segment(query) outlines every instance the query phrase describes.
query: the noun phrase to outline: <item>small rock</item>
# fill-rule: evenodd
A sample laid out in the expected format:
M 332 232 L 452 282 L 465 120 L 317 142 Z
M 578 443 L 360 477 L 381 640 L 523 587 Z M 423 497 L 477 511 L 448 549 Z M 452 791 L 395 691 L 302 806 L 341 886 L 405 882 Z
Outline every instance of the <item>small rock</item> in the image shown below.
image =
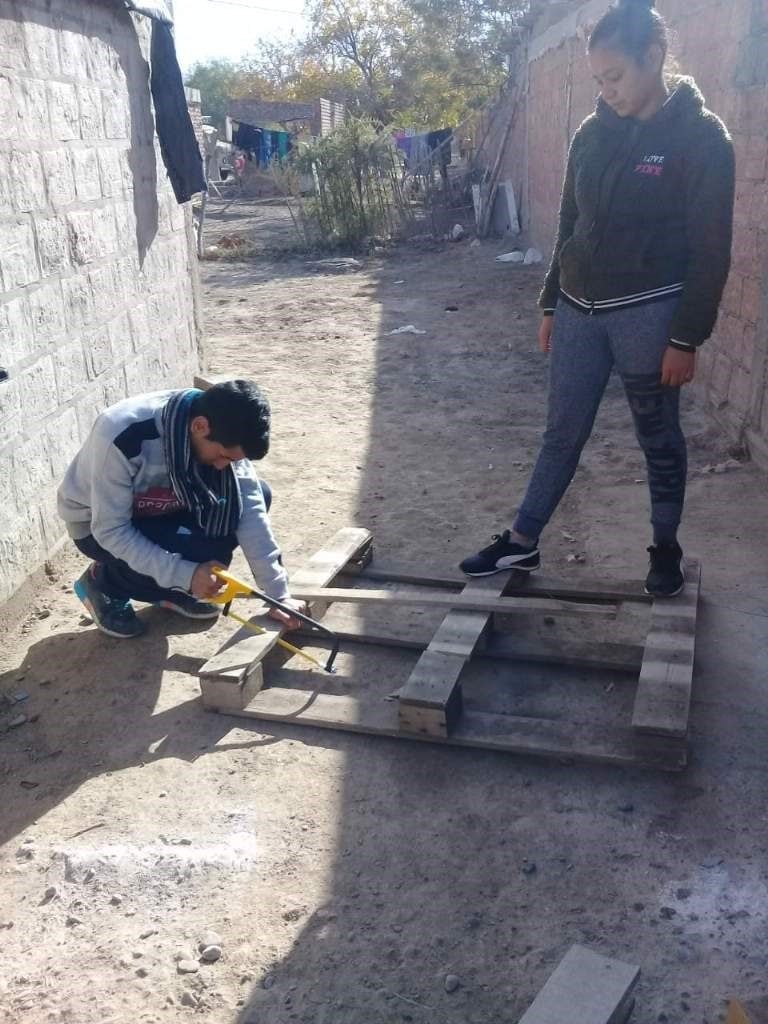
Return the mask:
M 706 869 L 713 869 L 719 866 L 723 863 L 723 858 L 715 856 L 705 858 L 706 859 L 702 860 L 700 866 Z
M 57 898 L 58 894 L 57 886 L 49 886 L 45 891 L 43 901 L 45 903 L 49 902 Z
M 666 920 L 670 920 L 675 917 L 677 913 L 675 909 L 670 907 L 665 906 L 660 909 L 660 917 Z
M 199 1001 L 195 995 L 189 990 L 185 990 L 180 998 L 181 1005 L 193 1008 L 197 1008 L 199 1004 Z
M 8 724 L 8 728 L 16 728 L 21 726 L 25 724 L 28 720 L 25 714 L 21 713 L 10 720 Z
M 51 616 L 51 612 L 48 608 L 42 608 L 36 611 L 36 615 L 39 620 L 43 620 Z
M 135 972 L 138 977 L 143 978 L 147 977 L 149 973 L 148 969 L 144 967 L 139 967 Z
M 462 225 L 457 223 L 455 224 L 450 233 L 451 240 L 456 242 L 461 240 L 464 237 L 465 233 L 464 229 Z
M 676 890 L 675 896 L 678 900 L 683 901 L 688 899 L 692 894 L 692 889 L 685 887 L 681 887 Z
M 533 875 L 537 870 L 537 866 L 535 862 L 525 860 L 522 867 L 522 872 L 527 875 Z
M 175 962 L 186 960 L 190 960 L 194 959 L 193 955 L 188 948 L 178 948 L 174 954 L 173 958 Z
M 222 950 L 220 946 L 214 944 L 206 947 L 201 952 L 201 957 L 205 962 L 212 963 L 220 959 L 222 955 Z
M 142 932 L 139 937 L 143 940 L 148 938 L 154 935 L 158 934 L 158 930 L 153 928 L 154 929 L 148 929 Z
M 186 959 L 178 960 L 177 969 L 180 974 L 188 974 L 197 973 L 199 970 L 199 964 L 196 960 Z
M 122 895 L 118 894 L 114 894 L 110 900 L 110 904 L 116 906 L 120 906 L 123 901 Z
M 645 905 L 640 902 L 635 902 L 632 906 L 633 910 L 638 913 L 643 911 L 645 909 Z
M 461 983 L 459 977 L 453 974 L 449 974 L 445 976 L 444 983 L 444 988 L 447 993 L 453 993 L 460 987 Z
M 632 813 L 634 810 L 634 803 L 628 802 L 619 806 L 619 811 L 623 813 Z
M 275 978 L 274 974 L 266 974 L 262 981 L 262 988 L 266 989 L 270 989 L 275 983 Z
M 69 914 L 66 918 L 65 924 L 69 927 L 73 927 L 82 924 L 82 920 L 73 915 Z
M 199 943 L 198 944 L 198 950 L 201 954 L 206 947 L 215 946 L 222 946 L 222 941 L 220 936 L 215 930 L 206 930 L 203 934 Z

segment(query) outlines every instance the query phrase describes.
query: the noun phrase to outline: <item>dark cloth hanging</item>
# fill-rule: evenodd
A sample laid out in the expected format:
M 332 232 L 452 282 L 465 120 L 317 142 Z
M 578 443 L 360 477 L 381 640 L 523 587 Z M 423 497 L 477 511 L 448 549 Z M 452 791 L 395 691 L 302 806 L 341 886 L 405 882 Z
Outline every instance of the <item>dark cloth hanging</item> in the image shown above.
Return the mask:
M 233 136 L 233 144 L 247 154 L 249 160 L 261 163 L 262 144 L 263 130 L 250 125 L 239 123 L 237 128 Z
M 188 110 L 181 73 L 177 59 L 171 26 L 163 21 L 153 20 L 150 60 L 151 64 L 150 86 L 155 108 L 155 124 L 163 158 L 178 204 L 188 202 L 194 194 L 207 191 L 203 160 Z
M 125 0 L 125 7 L 149 18 L 163 22 L 170 25 L 174 23 L 169 6 L 165 0 Z
M 438 158 L 442 166 L 447 167 L 451 160 L 451 151 L 450 140 L 453 135 L 453 128 L 445 128 L 438 130 L 429 132 L 427 136 L 427 146 L 431 153 L 438 151 Z

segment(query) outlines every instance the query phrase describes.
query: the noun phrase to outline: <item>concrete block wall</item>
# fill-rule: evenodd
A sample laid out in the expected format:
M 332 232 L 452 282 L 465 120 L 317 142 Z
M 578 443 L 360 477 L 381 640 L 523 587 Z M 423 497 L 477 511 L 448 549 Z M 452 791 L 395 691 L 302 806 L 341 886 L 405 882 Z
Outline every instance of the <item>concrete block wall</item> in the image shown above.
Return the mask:
M 707 105 L 725 120 L 734 138 L 737 166 L 737 188 L 732 269 L 715 334 L 700 352 L 697 389 L 733 441 L 747 441 L 755 458 L 768 467 L 768 404 L 765 400 L 768 340 L 768 173 L 768 2 L 764 0 L 659 0 L 658 6 L 672 28 L 672 50 L 681 72 L 693 75 L 705 95 Z M 569 139 L 583 118 L 593 109 L 596 91 L 585 56 L 585 42 L 588 31 L 608 6 L 607 0 L 591 0 L 541 32 L 534 32 L 529 44 L 528 87 L 525 115 L 516 123 L 507 159 L 519 182 L 523 221 L 536 245 L 549 255 L 555 234 L 560 193 Z
M 55 510 L 55 491 L 61 475 L 102 409 L 130 394 L 188 384 L 198 364 L 199 327 L 195 298 L 197 268 L 192 249 L 189 211 L 175 204 L 154 134 L 148 75 L 149 22 L 114 5 L 86 0 L 19 0 L 0 5 L 0 363 L 10 374 L 0 385 L 0 474 L 6 491 L 0 509 L 0 600 L 7 598 L 61 540 L 64 532 Z

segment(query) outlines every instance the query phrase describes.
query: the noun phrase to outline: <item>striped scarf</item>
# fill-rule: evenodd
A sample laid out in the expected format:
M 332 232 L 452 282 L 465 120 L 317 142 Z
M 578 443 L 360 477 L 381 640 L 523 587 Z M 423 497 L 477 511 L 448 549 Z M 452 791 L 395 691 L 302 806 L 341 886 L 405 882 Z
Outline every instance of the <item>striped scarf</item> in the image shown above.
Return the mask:
M 165 456 L 174 493 L 183 507 L 192 511 L 199 527 L 209 537 L 222 537 L 235 533 L 242 513 L 242 500 L 233 464 L 222 470 L 201 463 L 196 460 L 192 449 L 189 429 L 191 403 L 201 392 L 195 388 L 174 393 L 165 406 L 162 416 Z

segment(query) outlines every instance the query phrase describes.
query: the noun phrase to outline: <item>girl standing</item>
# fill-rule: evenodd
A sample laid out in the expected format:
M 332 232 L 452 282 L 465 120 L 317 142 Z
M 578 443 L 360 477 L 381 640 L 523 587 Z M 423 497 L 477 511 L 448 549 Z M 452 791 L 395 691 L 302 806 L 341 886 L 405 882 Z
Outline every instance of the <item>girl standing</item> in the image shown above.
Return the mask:
M 681 549 L 676 537 L 684 502 L 687 466 L 686 447 L 679 420 L 679 388 L 694 378 L 697 347 L 711 335 L 730 266 L 734 188 L 734 154 L 724 123 L 704 107 L 703 98 L 691 77 L 666 78 L 667 29 L 652 0 L 618 0 L 597 23 L 589 39 L 588 57 L 600 94 L 596 109 L 577 130 L 570 147 L 553 258 L 540 299 L 543 315 L 538 344 L 550 357 L 549 409 L 543 444 L 524 499 L 511 528 L 494 537 L 490 546 L 460 563 L 466 575 L 481 576 L 512 568 L 531 571 L 540 567 L 538 539 L 571 482 L 613 367 L 621 377 L 648 468 L 653 533 L 646 593 L 671 597 L 682 591 Z

